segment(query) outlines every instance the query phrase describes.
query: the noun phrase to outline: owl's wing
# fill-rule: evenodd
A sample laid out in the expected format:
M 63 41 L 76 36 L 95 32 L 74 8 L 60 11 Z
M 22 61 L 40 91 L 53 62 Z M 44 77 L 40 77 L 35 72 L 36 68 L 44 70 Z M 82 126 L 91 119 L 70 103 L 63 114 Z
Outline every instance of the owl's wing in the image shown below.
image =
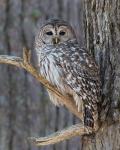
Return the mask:
M 89 126 L 93 127 L 94 125 L 93 112 L 96 112 L 97 110 L 97 104 L 99 101 L 100 84 L 99 75 L 99 69 L 91 55 L 86 51 L 81 49 L 77 49 L 76 52 L 71 54 L 68 58 L 66 56 L 66 60 L 63 61 L 66 63 L 62 63 L 62 67 L 64 72 L 64 81 L 67 86 L 74 92 L 72 93 L 76 93 L 75 97 L 73 96 L 77 106 L 78 106 L 78 110 L 80 109 L 81 101 L 82 99 L 83 104 L 85 117 L 84 118 L 84 123 L 88 126 Z M 70 95 L 69 91 L 68 92 Z
M 60 60 L 56 63 L 62 68 L 65 80 L 70 80 L 75 79 L 80 80 L 78 79 L 90 80 L 92 82 L 96 81 L 100 81 L 99 72 L 99 68 L 96 64 L 95 60 L 94 59 L 89 53 L 89 52 L 83 49 L 81 49 L 77 47 L 76 50 L 74 47 L 75 51 L 71 51 L 71 50 L 72 49 L 68 50 L 72 52 L 71 53 L 70 55 L 70 52 L 68 56 L 66 53 L 66 57 L 63 58 L 63 60 Z
M 76 60 L 77 62 L 75 65 L 72 61 L 73 65 L 74 69 L 73 67 L 74 72 L 75 72 L 79 75 L 77 76 L 81 76 L 81 77 L 89 80 L 93 80 L 94 81 L 99 80 L 99 69 L 95 62 L 95 61 L 91 55 L 86 51 L 85 50 L 83 51 L 80 49 L 78 53 L 76 53 L 76 57 L 78 54 L 78 60 Z
M 70 68 L 68 69 L 70 70 L 66 69 L 66 78 L 65 78 L 69 85 L 76 93 L 80 94 L 81 91 L 87 95 L 90 94 L 92 96 L 93 96 L 97 95 L 99 91 L 100 81 L 99 73 L 99 69 L 95 62 L 93 58 L 88 52 L 84 50 L 84 51 L 80 49 L 79 51 L 71 55 L 71 59 L 69 63 L 68 62 L 66 68 Z M 69 78 L 68 80 L 68 77 L 71 77 L 71 79 Z M 93 91 L 96 91 L 94 94 Z M 67 66 L 70 65 L 70 67 Z
M 94 60 L 92 56 L 85 50 L 79 48 L 78 50 L 78 47 L 76 51 L 68 55 L 67 54 L 65 58 L 64 56 L 64 60 L 59 61 L 59 65 L 63 71 L 63 80 L 67 86 L 68 85 L 71 89 L 72 90 L 76 92 L 77 94 L 82 96 L 84 101 L 84 97 L 88 96 L 87 97 L 95 99 L 96 96 L 99 95 L 100 82 L 99 73 L 99 69 Z M 86 100 L 86 98 L 85 98 L 85 102 Z

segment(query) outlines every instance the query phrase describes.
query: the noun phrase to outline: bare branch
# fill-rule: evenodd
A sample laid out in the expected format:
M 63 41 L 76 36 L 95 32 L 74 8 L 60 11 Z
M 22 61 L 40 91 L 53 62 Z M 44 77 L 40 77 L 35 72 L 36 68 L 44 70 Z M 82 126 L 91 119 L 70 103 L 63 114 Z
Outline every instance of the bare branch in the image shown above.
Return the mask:
M 72 126 L 60 131 L 54 133 L 46 137 L 44 137 L 36 138 L 32 137 L 28 139 L 32 140 L 33 143 L 38 146 L 47 145 L 53 144 L 69 139 L 75 136 L 84 135 L 84 134 L 88 134 L 92 133 L 92 129 L 84 126 L 85 125 L 79 124 L 75 124 L 77 125 L 72 125 Z
M 79 118 L 83 117 L 80 115 L 82 114 L 78 112 L 77 109 L 76 105 L 74 103 L 71 99 L 71 98 L 66 95 L 67 96 L 62 95 L 57 89 L 58 88 L 56 88 L 47 81 L 44 77 L 40 75 L 34 67 L 30 64 L 30 60 L 31 54 L 29 50 L 25 49 L 23 49 L 23 59 L 19 57 L 11 56 L 4 55 L 0 55 L 0 63 L 7 64 L 15 65 L 16 66 L 20 68 L 24 68 L 27 71 L 32 75 L 40 82 L 50 91 L 57 95 L 57 96 L 62 98 L 61 99 L 62 104 L 64 104 L 66 108 L 67 108 L 75 115 Z
M 29 72 L 32 75 L 41 83 L 51 92 L 52 92 L 57 95 L 55 96 L 61 97 L 61 103 L 65 105 L 66 108 L 79 118 L 82 118 L 82 114 L 81 113 L 76 110 L 78 110 L 76 105 L 75 104 L 71 99 L 70 97 L 66 95 L 62 95 L 57 89 L 57 88 L 50 84 L 44 77 L 40 75 L 37 71 L 30 63 L 31 56 L 31 52 L 29 50 L 25 49 L 23 49 L 23 58 L 13 56 L 1 55 L 0 56 L 0 63 L 3 64 L 8 64 L 16 66 L 20 68 L 22 68 Z M 89 130 L 82 124 L 78 124 L 70 127 L 65 130 L 59 131 L 50 135 L 46 137 L 36 138 L 29 138 L 37 145 L 44 145 L 53 144 L 70 138 L 74 136 L 79 135 L 88 134 L 93 131 L 93 130 L 89 128 Z

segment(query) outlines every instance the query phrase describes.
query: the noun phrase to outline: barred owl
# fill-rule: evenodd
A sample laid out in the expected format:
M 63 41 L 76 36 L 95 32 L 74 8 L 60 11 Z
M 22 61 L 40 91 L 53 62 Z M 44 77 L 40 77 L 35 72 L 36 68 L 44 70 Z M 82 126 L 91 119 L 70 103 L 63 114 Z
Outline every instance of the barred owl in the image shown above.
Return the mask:
M 75 108 L 80 112 L 81 112 L 83 117 L 81 119 L 84 123 L 85 126 L 88 126 L 93 128 L 98 118 L 98 107 L 100 90 L 99 71 L 99 70 L 94 60 L 87 50 L 80 48 L 78 43 L 76 37 L 75 33 L 72 27 L 66 22 L 62 20 L 52 19 L 47 22 L 43 25 L 40 28 L 37 33 L 35 40 L 35 50 L 37 55 L 39 70 L 40 74 L 44 76 L 52 85 L 56 86 L 61 93 L 65 95 L 70 95 L 75 103 L 77 107 Z M 49 95 L 52 102 L 56 105 L 61 105 L 61 99 L 57 97 L 52 93 L 51 94 L 49 90 Z

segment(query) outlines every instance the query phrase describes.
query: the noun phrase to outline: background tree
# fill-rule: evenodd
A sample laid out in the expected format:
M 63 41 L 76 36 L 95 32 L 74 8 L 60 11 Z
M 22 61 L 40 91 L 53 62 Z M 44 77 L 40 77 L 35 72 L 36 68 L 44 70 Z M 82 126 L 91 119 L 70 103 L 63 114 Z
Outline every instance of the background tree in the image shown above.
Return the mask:
M 74 1 L 70 0 L 54 0 L 50 1 L 38 0 L 0 0 L 0 34 L 1 32 L 0 41 L 0 54 L 16 55 L 21 56 L 23 46 L 28 47 L 33 51 L 34 31 L 37 24 L 39 24 L 42 19 L 46 19 L 50 17 L 56 17 L 63 18 L 71 23 L 76 30 L 77 35 L 80 45 L 83 46 L 85 42 L 87 48 L 92 52 L 101 68 L 102 89 L 103 109 L 101 114 L 103 122 L 101 129 L 98 132 L 95 139 L 92 143 L 84 138 L 74 138 L 68 141 L 65 141 L 59 144 L 40 148 L 33 146 L 25 140 L 27 137 L 34 136 L 45 135 L 73 124 L 78 121 L 68 110 L 61 108 L 59 109 L 55 107 L 47 100 L 48 98 L 44 88 L 37 83 L 34 78 L 26 73 L 27 72 L 10 66 L 0 65 L 0 137 L 0 150 L 7 150 L 34 150 L 38 149 L 53 150 L 65 149 L 66 150 L 89 149 L 93 150 L 108 149 L 114 149 L 116 150 L 120 148 L 120 138 L 119 140 L 120 133 L 119 129 L 120 127 L 119 122 L 120 118 L 119 114 L 120 106 L 120 88 L 119 79 L 120 69 L 119 65 L 120 51 L 119 45 L 120 31 L 119 24 L 120 26 L 120 9 L 120 4 L 119 0 L 114 1 L 106 0 L 93 0 L 89 1 L 87 0 L 83 1 L 77 0 Z

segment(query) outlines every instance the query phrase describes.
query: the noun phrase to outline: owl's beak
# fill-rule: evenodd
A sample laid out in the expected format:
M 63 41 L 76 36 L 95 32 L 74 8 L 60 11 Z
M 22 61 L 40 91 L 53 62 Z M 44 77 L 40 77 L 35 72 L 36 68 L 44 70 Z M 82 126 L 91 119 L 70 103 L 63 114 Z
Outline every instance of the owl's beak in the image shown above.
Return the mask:
M 53 44 L 58 44 L 60 41 L 61 40 L 57 37 L 54 37 L 53 40 Z

